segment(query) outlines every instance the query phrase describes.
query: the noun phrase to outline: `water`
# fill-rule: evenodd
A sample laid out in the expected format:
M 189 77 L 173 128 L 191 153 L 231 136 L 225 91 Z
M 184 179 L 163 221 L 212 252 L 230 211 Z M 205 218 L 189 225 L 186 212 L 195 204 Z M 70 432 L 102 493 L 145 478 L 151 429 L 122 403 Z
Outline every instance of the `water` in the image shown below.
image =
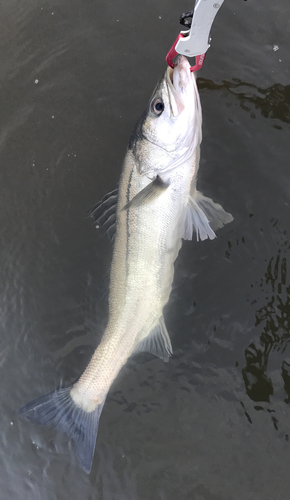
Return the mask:
M 111 246 L 85 219 L 87 209 L 116 185 L 131 130 L 165 68 L 164 58 L 178 31 L 178 16 L 192 7 L 186 2 L 86 2 L 11 0 L 1 3 L 1 59 L 1 234 L 0 300 L 1 314 L 1 499 L 164 500 L 285 500 L 289 498 L 290 419 L 289 286 L 289 152 L 290 95 L 289 78 L 289 6 L 286 0 L 260 2 L 227 0 L 216 18 L 212 34 L 212 46 L 198 75 L 204 122 L 199 188 L 234 215 L 235 221 L 219 231 L 216 241 L 185 242 L 178 258 L 173 291 L 164 315 L 175 351 L 168 365 L 146 353 L 130 359 L 112 386 L 102 414 L 92 472 L 88 477 L 79 467 L 69 440 L 55 430 L 33 426 L 17 417 L 17 409 L 26 402 L 56 387 L 60 382 L 71 383 L 81 374 L 104 330 L 108 311 L 102 283 L 111 260 Z

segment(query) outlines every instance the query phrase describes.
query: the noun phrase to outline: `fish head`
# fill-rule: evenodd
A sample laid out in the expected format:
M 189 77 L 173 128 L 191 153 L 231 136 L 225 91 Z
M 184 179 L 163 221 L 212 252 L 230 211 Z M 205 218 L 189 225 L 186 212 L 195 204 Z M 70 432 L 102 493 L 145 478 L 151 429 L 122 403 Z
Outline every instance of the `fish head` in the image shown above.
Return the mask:
M 130 140 L 129 147 L 134 155 L 138 170 L 141 175 L 153 176 L 176 167 L 191 158 L 197 145 L 201 143 L 201 129 L 202 119 L 200 102 L 194 73 L 190 72 L 190 64 L 184 56 L 178 56 L 174 69 L 168 67 L 165 74 L 156 87 L 147 108 L 137 123 Z

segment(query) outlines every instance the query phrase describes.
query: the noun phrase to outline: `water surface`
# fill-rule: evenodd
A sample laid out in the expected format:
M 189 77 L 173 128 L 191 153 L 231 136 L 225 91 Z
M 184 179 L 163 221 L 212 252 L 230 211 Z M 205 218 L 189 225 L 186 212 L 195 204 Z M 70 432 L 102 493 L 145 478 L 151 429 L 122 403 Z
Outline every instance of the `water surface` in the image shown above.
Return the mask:
M 87 209 L 116 185 L 130 133 L 165 68 L 164 57 L 179 30 L 178 16 L 192 7 L 184 1 L 135 2 L 6 0 L 2 2 L 0 45 L 1 111 L 0 122 L 1 181 L 0 350 L 2 407 L 0 456 L 1 464 L 1 498 L 40 500 L 66 499 L 99 500 L 288 500 L 290 483 L 290 354 L 289 350 L 290 292 L 289 263 L 290 242 L 289 215 L 290 192 L 289 159 L 290 90 L 289 83 L 289 2 L 226 0 L 216 19 L 212 33 L 212 45 L 198 79 L 203 109 L 203 138 L 199 188 L 233 214 L 235 221 L 219 231 L 215 241 L 185 242 L 177 260 L 174 287 L 164 314 L 175 352 L 168 365 L 146 353 L 131 358 L 113 384 L 103 410 L 92 471 L 88 477 L 80 468 L 68 438 L 53 429 L 34 426 L 17 418 L 18 407 L 62 383 L 70 384 L 82 373 L 106 326 L 107 304 L 104 281 L 112 256 L 111 244 L 85 219 Z

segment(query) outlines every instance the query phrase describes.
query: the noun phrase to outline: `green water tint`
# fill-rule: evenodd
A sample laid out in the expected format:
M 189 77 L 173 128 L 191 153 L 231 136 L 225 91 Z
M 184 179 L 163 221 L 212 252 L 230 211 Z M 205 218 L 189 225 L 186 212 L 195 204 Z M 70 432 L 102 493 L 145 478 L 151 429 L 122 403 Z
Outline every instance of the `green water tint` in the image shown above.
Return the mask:
M 276 119 L 286 123 L 290 123 L 290 85 L 284 85 L 277 83 L 267 88 L 260 88 L 251 83 L 243 82 L 238 79 L 233 79 L 233 81 L 224 80 L 220 85 L 209 79 L 199 78 L 197 80 L 198 87 L 202 95 L 202 90 L 211 90 L 209 91 L 221 90 L 228 94 L 236 96 L 240 102 L 240 107 L 244 110 L 251 113 L 251 118 L 256 118 L 254 110 L 259 110 L 264 118 Z M 274 128 L 282 128 L 277 123 Z
M 287 261 L 290 247 L 286 232 L 281 231 L 284 241 L 278 250 L 276 255 L 271 258 L 267 264 L 265 273 L 260 282 L 259 286 L 265 297 L 265 304 L 258 308 L 255 313 L 255 327 L 262 327 L 263 328 L 258 341 L 252 343 L 246 348 L 245 353 L 246 365 L 242 371 L 246 389 L 248 396 L 254 401 L 269 402 L 274 392 L 273 384 L 267 372 L 270 356 L 273 351 L 279 352 L 282 358 L 281 367 L 281 374 L 284 382 L 285 398 L 286 403 L 290 403 L 290 366 L 289 359 L 284 359 L 287 355 L 287 350 L 290 340 L 290 285 L 289 272 L 287 276 Z M 272 225 L 277 226 L 277 221 Z

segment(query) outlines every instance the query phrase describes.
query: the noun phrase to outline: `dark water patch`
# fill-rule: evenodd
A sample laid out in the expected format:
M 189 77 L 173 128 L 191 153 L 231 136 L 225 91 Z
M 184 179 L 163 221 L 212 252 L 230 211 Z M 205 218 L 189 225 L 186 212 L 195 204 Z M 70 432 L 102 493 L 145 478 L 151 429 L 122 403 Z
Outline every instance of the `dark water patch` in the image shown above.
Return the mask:
M 257 118 L 253 110 L 258 110 L 263 117 L 273 119 L 289 124 L 290 122 L 290 85 L 275 84 L 267 88 L 260 88 L 250 83 L 243 82 L 238 79 L 231 81 L 223 80 L 222 84 L 218 84 L 213 81 L 198 77 L 198 87 L 202 94 L 203 91 L 219 91 L 222 97 L 227 98 L 227 96 L 236 96 L 239 102 L 240 107 L 245 111 L 249 113 L 252 119 Z M 226 106 L 230 108 L 232 104 L 230 100 Z M 279 128 L 277 124 L 274 127 Z
M 260 336 L 245 349 L 246 366 L 243 369 L 243 375 L 248 395 L 254 401 L 269 401 L 274 392 L 274 387 L 270 375 L 267 374 L 269 362 L 275 351 L 275 364 L 277 367 L 278 355 L 280 359 L 286 356 L 289 351 L 290 333 L 289 329 L 290 321 L 290 304 L 289 300 L 290 292 L 289 277 L 287 273 L 287 264 L 289 260 L 289 241 L 287 231 L 283 229 L 276 219 L 272 224 L 279 236 L 276 255 L 270 258 L 266 265 L 266 269 L 264 275 L 256 285 L 254 289 L 260 288 L 259 297 L 251 303 L 256 308 L 255 315 L 255 326 Z M 288 396 L 288 381 L 287 360 L 282 359 L 280 368 L 281 372 L 281 381 L 284 380 L 284 388 Z

